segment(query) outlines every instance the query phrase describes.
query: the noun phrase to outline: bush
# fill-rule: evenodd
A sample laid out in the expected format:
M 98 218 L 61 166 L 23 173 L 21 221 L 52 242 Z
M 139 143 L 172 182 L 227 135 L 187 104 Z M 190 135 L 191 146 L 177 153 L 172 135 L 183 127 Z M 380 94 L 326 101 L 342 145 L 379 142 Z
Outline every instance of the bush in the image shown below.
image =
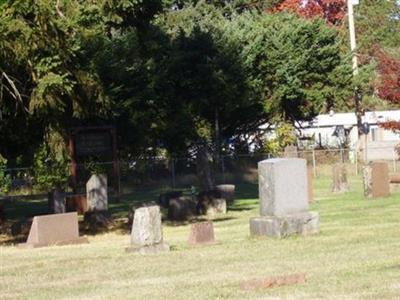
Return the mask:
M 69 176 L 68 159 L 64 156 L 58 156 L 53 153 L 50 148 L 47 144 L 43 143 L 38 149 L 34 156 L 34 166 L 35 188 L 36 188 L 42 191 L 50 191 L 55 188 L 66 189 L 68 181 Z
M 0 195 L 2 195 L 6 194 L 10 191 L 11 183 L 11 176 L 8 174 L 6 174 L 7 160 L 3 157 L 0 154 Z

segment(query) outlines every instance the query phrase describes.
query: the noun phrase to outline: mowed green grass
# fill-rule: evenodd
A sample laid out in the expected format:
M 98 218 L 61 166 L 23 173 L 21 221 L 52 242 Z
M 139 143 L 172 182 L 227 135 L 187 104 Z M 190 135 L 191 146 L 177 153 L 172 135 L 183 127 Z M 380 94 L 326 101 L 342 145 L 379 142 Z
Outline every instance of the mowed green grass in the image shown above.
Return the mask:
M 256 197 L 256 186 L 238 186 L 238 203 L 227 215 L 213 221 L 217 245 L 191 248 L 187 246 L 189 225 L 164 224 L 164 239 L 173 247 L 171 252 L 143 256 L 139 254 L 124 252 L 124 248 L 129 245 L 129 232 L 118 231 L 89 237 L 90 244 L 82 245 L 52 247 L 22 251 L 13 246 L 0 247 L 1 268 L 0 273 L 0 299 L 203 299 L 400 299 L 400 193 L 385 199 L 365 200 L 362 194 L 361 180 L 353 177 L 351 183 L 352 191 L 343 195 L 330 194 L 330 178 L 315 179 L 315 201 L 310 208 L 321 213 L 321 231 L 319 235 L 305 237 L 299 236 L 280 240 L 268 238 L 252 238 L 249 234 L 249 218 L 258 215 L 258 201 Z M 245 280 L 290 274 L 305 273 L 307 282 L 302 284 L 249 291 L 240 290 L 240 283 Z

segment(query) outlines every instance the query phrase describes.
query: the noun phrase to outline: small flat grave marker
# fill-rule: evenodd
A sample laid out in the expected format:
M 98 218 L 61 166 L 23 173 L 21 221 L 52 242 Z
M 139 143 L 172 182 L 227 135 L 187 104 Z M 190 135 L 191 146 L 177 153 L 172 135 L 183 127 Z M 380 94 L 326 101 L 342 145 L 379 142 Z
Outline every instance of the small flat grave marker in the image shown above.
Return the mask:
M 215 244 L 214 234 L 213 223 L 210 221 L 206 221 L 208 222 L 204 222 L 196 223 L 191 225 L 191 230 L 188 241 L 189 245 L 206 245 Z

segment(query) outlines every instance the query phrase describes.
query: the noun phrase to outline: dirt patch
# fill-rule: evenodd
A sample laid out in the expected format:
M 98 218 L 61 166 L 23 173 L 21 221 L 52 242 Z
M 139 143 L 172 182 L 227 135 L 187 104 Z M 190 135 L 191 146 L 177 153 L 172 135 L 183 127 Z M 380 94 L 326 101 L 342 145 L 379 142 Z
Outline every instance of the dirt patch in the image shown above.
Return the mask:
M 242 282 L 240 286 L 242 290 L 249 290 L 264 289 L 282 286 L 298 284 L 306 282 L 305 274 L 289 274 L 291 275 L 275 276 L 258 279 L 254 279 Z

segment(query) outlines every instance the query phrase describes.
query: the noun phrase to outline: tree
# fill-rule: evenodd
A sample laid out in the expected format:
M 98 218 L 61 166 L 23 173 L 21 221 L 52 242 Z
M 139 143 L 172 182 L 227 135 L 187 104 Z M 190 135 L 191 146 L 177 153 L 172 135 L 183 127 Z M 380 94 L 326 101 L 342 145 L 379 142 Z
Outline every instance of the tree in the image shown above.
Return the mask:
M 306 21 L 301 18 L 289 14 L 257 15 L 249 13 L 242 15 L 232 22 L 232 26 L 225 33 L 236 37 L 242 46 L 241 56 L 245 64 L 248 79 L 251 83 L 252 88 L 264 102 L 264 109 L 269 115 L 294 122 L 298 120 L 309 120 L 319 113 L 328 109 L 335 103 L 344 101 L 351 91 L 351 70 L 347 65 L 345 59 L 340 53 L 340 42 L 337 30 L 327 25 L 320 19 L 314 19 Z
M 325 20 L 330 24 L 334 25 L 338 25 L 342 24 L 345 15 L 346 9 L 346 0 L 306 0 L 308 1 L 300 0 L 283 0 L 272 9 L 273 12 L 287 11 L 292 12 L 304 17 L 309 18 L 314 18 L 319 17 Z
M 400 105 L 400 59 L 397 59 L 391 56 L 387 53 L 381 50 L 378 53 L 379 64 L 378 65 L 379 75 L 380 79 L 377 87 L 378 95 L 389 102 L 396 105 Z M 394 131 L 400 131 L 400 122 L 393 121 L 389 121 L 382 124 L 383 127 Z

